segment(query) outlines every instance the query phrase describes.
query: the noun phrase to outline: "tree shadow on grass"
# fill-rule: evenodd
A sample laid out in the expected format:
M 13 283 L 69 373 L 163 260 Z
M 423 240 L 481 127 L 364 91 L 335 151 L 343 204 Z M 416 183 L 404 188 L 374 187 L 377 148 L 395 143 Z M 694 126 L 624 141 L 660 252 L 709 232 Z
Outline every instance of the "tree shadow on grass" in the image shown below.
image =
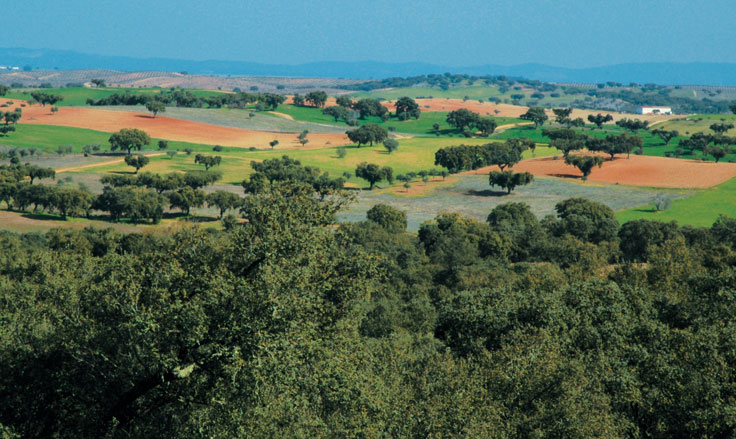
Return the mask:
M 634 212 L 647 213 L 656 213 L 657 211 L 656 209 L 652 208 L 640 208 L 636 209 L 633 209 Z
M 63 217 L 52 214 L 45 213 L 23 212 L 20 216 L 27 219 L 43 221 L 63 221 Z
M 582 176 L 578 175 L 570 174 L 548 174 L 551 176 L 559 178 L 566 178 L 582 180 Z
M 508 195 L 507 191 L 499 191 L 488 189 L 483 190 L 468 190 L 465 195 L 485 197 L 500 197 Z

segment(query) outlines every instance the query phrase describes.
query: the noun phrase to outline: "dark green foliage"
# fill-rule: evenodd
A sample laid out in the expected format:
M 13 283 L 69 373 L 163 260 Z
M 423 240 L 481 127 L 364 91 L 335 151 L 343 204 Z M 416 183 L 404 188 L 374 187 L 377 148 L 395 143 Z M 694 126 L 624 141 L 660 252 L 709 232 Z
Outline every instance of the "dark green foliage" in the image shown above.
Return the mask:
M 647 121 L 642 121 L 638 119 L 632 119 L 624 118 L 616 122 L 616 125 L 621 127 L 629 131 L 633 134 L 636 134 L 638 130 L 647 130 L 649 122 Z
M 533 122 L 536 128 L 543 125 L 548 119 L 545 110 L 541 107 L 532 107 L 527 110 L 527 112 L 521 115 L 520 118 Z
M 734 124 L 730 123 L 715 123 L 710 125 L 710 129 L 715 133 L 721 135 L 722 135 L 729 130 L 734 128 Z
M 323 109 L 322 113 L 333 117 L 336 123 L 341 119 L 346 122 L 348 121 L 350 114 L 348 108 L 341 106 L 337 105 L 335 106 L 330 106 Z
M 613 120 L 613 117 L 609 114 L 604 115 L 599 113 L 596 115 L 588 115 L 588 121 L 594 124 L 600 129 L 601 129 L 603 124 L 609 122 Z
M 311 103 L 313 107 L 318 107 L 320 108 L 324 106 L 328 98 L 327 94 L 323 91 L 313 91 L 308 93 L 304 97 L 304 101 Z
M 585 181 L 590 174 L 592 170 L 595 166 L 601 167 L 604 161 L 602 157 L 596 156 L 584 156 L 568 155 L 565 159 L 566 164 L 574 166 L 578 168 L 583 175 L 581 180 Z
M 420 118 L 421 110 L 415 100 L 409 97 L 401 97 L 396 101 L 395 108 L 395 115 L 401 120 L 406 120 L 411 118 L 418 119 Z
M 655 129 L 650 132 L 664 141 L 667 146 L 671 140 L 676 137 L 680 135 L 677 130 L 670 130 Z
M 558 221 L 546 221 L 545 226 L 549 232 L 555 236 L 571 235 L 583 241 L 598 244 L 602 242 L 615 240 L 619 225 L 612 210 L 605 205 L 582 198 L 571 198 L 558 203 L 555 207 L 558 217 Z
M 44 106 L 48 104 L 53 105 L 63 100 L 63 96 L 48 93 L 39 91 L 34 91 L 30 93 L 33 99 Z
M 376 124 L 371 124 L 369 123 L 352 130 L 348 130 L 346 133 L 351 142 L 357 143 L 359 147 L 364 144 L 370 144 L 371 147 L 374 143 L 380 143 L 388 138 L 388 131 L 384 128 Z
M 102 194 L 97 197 L 92 205 L 93 209 L 109 213 L 112 220 L 117 221 L 123 218 L 128 218 L 135 223 L 147 219 L 154 223 L 158 223 L 162 217 L 166 202 L 166 198 L 156 192 L 147 189 L 131 187 L 126 186 L 118 188 L 110 187 L 105 187 Z
M 515 173 L 509 169 L 508 171 L 491 171 L 489 178 L 489 183 L 491 187 L 498 186 L 508 191 L 509 195 L 517 186 L 522 186 L 531 183 L 534 179 L 533 175 L 527 172 L 519 173 Z
M 571 151 L 579 150 L 585 147 L 588 137 L 584 134 L 569 128 L 546 128 L 542 130 L 542 135 L 550 139 L 549 146 L 557 149 L 563 152 L 563 156 L 566 158 Z
M 205 199 L 209 207 L 215 207 L 219 209 L 219 218 L 222 220 L 226 211 L 232 209 L 236 209 L 240 207 L 241 201 L 241 197 L 234 193 L 222 190 L 218 190 L 207 195 Z
M 388 118 L 388 110 L 377 99 L 369 98 L 365 98 L 353 103 L 353 109 L 359 112 L 360 116 L 360 119 L 365 119 L 366 117 L 373 116 L 379 117 L 385 120 Z
M 384 146 L 389 154 L 398 149 L 399 144 L 398 141 L 392 138 L 387 139 L 383 141 Z
M 164 103 L 160 101 L 153 100 L 149 100 L 145 105 L 146 109 L 150 112 L 154 114 L 154 119 L 158 113 L 162 113 L 166 111 L 166 107 Z
M 177 208 L 181 210 L 184 215 L 189 216 L 191 209 L 200 207 L 204 204 L 206 195 L 204 192 L 198 189 L 194 189 L 189 186 L 185 186 L 177 190 L 167 193 L 170 204 L 170 208 Z
M 220 165 L 222 158 L 219 156 L 208 156 L 200 154 L 196 154 L 194 162 L 200 164 L 204 166 L 206 171 L 210 169 L 211 167 Z
M 385 180 L 392 184 L 393 180 L 393 172 L 392 168 L 387 166 L 381 167 L 379 165 L 362 162 L 356 167 L 355 176 L 363 179 L 369 182 L 370 186 L 369 189 L 372 190 L 377 182 Z
M 662 246 L 665 242 L 680 236 L 676 222 L 666 223 L 656 221 L 642 220 L 630 221 L 622 225 L 618 233 L 622 254 L 625 259 L 631 261 L 645 262 L 649 260 L 657 246 Z
M 461 109 L 450 111 L 447 115 L 446 120 L 449 125 L 453 126 L 459 130 L 462 130 L 469 127 L 474 127 L 476 123 L 480 120 L 480 116 L 478 114 L 466 109 L 462 108 Z
M 290 182 L 268 185 L 261 192 L 242 198 L 213 193 L 240 204 L 243 221 L 225 215 L 223 232 L 187 224 L 162 233 L 124 234 L 111 230 L 69 229 L 22 235 L 0 231 L 0 434 L 8 438 L 162 438 L 307 437 L 636 438 L 726 438 L 732 436 L 736 301 L 736 220 L 721 217 L 709 230 L 639 220 L 618 227 L 610 208 L 582 199 L 567 199 L 556 206 L 557 216 L 538 221 L 526 204 L 506 203 L 492 209 L 485 224 L 454 214 L 442 214 L 422 224 L 417 234 L 407 233 L 404 213 L 382 204 L 374 207 L 364 222 L 334 227 L 336 214 L 350 202 L 343 193 L 320 199 L 310 185 Z M 131 212 L 163 197 L 144 187 L 172 177 L 143 173 L 128 180 L 140 185 L 105 189 L 103 195 L 124 205 L 139 197 Z M 25 171 L 22 166 L 0 166 L 0 197 L 3 184 L 19 184 L 40 194 L 52 188 L 24 183 Z
M 150 159 L 146 156 L 139 154 L 134 155 L 126 155 L 125 159 L 125 163 L 130 166 L 135 168 L 135 173 L 137 174 L 139 170 L 144 167 L 149 163 Z
M 480 131 L 482 136 L 487 136 L 493 133 L 497 127 L 497 123 L 493 119 L 487 118 L 479 118 L 475 123 L 476 128 Z
M 150 145 L 151 139 L 148 134 L 141 130 L 133 128 L 126 128 L 114 133 L 109 139 L 111 146 L 111 150 L 115 151 L 119 149 L 127 151 L 128 156 L 133 149 L 140 150 L 145 146 Z
M 450 173 L 455 173 L 467 170 L 472 170 L 493 165 L 497 165 L 502 170 L 507 167 L 511 168 L 521 160 L 523 151 L 535 144 L 527 139 L 508 139 L 503 143 L 490 143 L 478 146 L 460 145 L 441 148 L 435 153 L 435 165 L 443 166 L 448 169 Z
M 367 220 L 377 224 L 386 230 L 393 233 L 403 232 L 406 231 L 407 225 L 407 217 L 406 212 L 396 209 L 384 204 L 377 204 L 367 211 Z
M 274 185 L 286 182 L 310 185 L 322 197 L 343 188 L 344 182 L 343 178 L 330 178 L 328 174 L 315 167 L 301 165 L 300 161 L 292 159 L 285 155 L 281 158 L 267 159 L 260 162 L 252 161 L 251 166 L 255 172 L 248 180 L 244 180 L 242 185 L 246 193 L 254 194 L 263 191 L 268 187 L 273 188 Z

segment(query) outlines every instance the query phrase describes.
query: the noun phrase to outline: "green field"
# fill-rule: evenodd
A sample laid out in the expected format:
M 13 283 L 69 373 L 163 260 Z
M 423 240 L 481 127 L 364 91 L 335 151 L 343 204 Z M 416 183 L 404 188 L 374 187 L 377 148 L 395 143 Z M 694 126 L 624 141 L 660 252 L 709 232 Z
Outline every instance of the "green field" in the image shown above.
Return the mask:
M 110 133 L 79 128 L 57 126 L 16 124 L 16 132 L 12 132 L 5 136 L 0 136 L 0 144 L 6 148 L 18 147 L 23 148 L 33 147 L 47 153 L 55 153 L 57 146 L 72 145 L 74 153 L 82 152 L 82 146 L 90 144 L 100 144 L 103 152 L 109 151 L 109 143 Z M 213 145 L 208 145 L 174 141 L 169 141 L 169 149 L 178 150 L 189 148 L 197 152 L 212 152 Z M 156 145 L 159 139 L 152 139 L 151 145 L 146 149 L 150 151 L 158 149 Z
M 61 95 L 65 98 L 56 105 L 58 106 L 85 106 L 88 98 L 96 100 L 115 94 L 121 94 L 125 93 L 136 94 L 147 94 L 151 95 L 160 93 L 167 89 L 155 88 L 118 88 L 114 87 L 100 88 L 72 87 L 68 88 L 21 89 L 13 89 L 4 97 L 9 99 L 32 100 L 30 93 L 37 90 L 51 94 Z M 187 89 L 196 96 L 207 96 L 219 93 L 218 92 L 205 90 Z
M 621 223 L 637 219 L 645 219 L 669 222 L 676 221 L 682 225 L 709 226 L 721 215 L 736 217 L 736 178 L 719 185 L 702 191 L 684 199 L 674 200 L 670 208 L 664 211 L 656 211 L 653 204 L 646 205 L 622 211 L 616 215 Z
M 359 122 L 364 123 L 374 123 L 382 126 L 388 129 L 392 129 L 400 133 L 426 135 L 435 135 L 433 125 L 436 123 L 440 125 L 440 135 L 461 135 L 460 131 L 447 124 L 446 120 L 448 112 L 422 112 L 419 119 L 413 119 L 405 121 L 400 121 L 394 117 L 385 122 L 377 117 L 369 117 Z M 287 114 L 299 121 L 340 126 L 349 129 L 353 128 L 342 121 L 335 122 L 333 117 L 322 114 L 322 109 L 311 107 L 299 107 L 291 105 L 282 105 L 277 108 L 276 112 Z M 492 117 L 499 126 L 502 125 L 523 122 L 522 119 L 507 117 Z
M 302 164 L 317 167 L 335 177 L 340 176 L 345 172 L 353 173 L 358 164 L 364 161 L 384 166 L 391 166 L 394 170 L 394 175 L 436 168 L 434 164 L 434 153 L 441 147 L 459 144 L 458 140 L 443 138 L 411 138 L 399 140 L 399 149 L 389 155 L 382 146 L 367 147 L 347 146 L 347 154 L 345 158 L 337 158 L 337 147 L 316 149 L 268 150 L 249 151 L 244 149 L 230 148 L 223 152 L 215 153 L 210 149 L 205 152 L 220 155 L 223 159 L 222 164 L 216 168 L 223 173 L 223 181 L 227 183 L 238 184 L 251 173 L 250 162 L 254 160 L 270 159 L 284 155 L 300 160 Z M 193 163 L 194 157 L 180 154 L 171 159 L 167 156 L 151 157 L 151 163 L 143 170 L 160 173 L 203 168 Z M 131 168 L 122 163 L 88 167 L 79 172 L 91 173 L 130 172 Z M 536 157 L 557 154 L 556 150 L 544 147 L 537 147 Z M 487 143 L 486 139 L 462 139 L 465 144 L 478 144 Z M 351 182 L 361 187 L 368 186 L 365 182 L 354 177 Z M 527 151 L 524 157 L 531 157 L 531 152 Z

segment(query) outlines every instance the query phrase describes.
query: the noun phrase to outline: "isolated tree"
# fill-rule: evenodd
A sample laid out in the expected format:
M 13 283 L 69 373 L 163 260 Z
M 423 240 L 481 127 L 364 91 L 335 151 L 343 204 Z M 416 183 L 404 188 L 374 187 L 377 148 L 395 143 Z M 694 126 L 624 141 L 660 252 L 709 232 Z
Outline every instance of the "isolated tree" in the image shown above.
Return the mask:
M 241 197 L 234 193 L 228 191 L 218 190 L 207 195 L 206 198 L 207 205 L 210 207 L 215 207 L 220 210 L 219 219 L 222 219 L 226 211 L 230 209 L 236 209 L 240 207 L 241 201 Z
M 501 143 L 492 143 L 485 145 L 484 154 L 486 158 L 485 162 L 489 165 L 496 165 L 503 171 L 506 167 L 511 168 L 521 160 L 523 150 L 513 142 L 507 142 Z
M 480 118 L 475 122 L 476 127 L 481 133 L 482 136 L 487 136 L 493 133 L 497 127 L 497 123 L 493 119 L 487 118 Z
M 95 79 L 91 79 L 90 83 L 91 82 L 94 85 L 99 88 L 106 87 L 106 83 L 104 79 L 101 79 L 97 78 Z
M 166 150 L 168 147 L 168 141 L 166 140 L 159 140 L 158 143 L 158 149 L 164 151 L 162 150 Z
M 588 156 L 570 155 L 565 158 L 565 163 L 576 167 L 580 170 L 583 175 L 581 180 L 585 181 L 590 174 L 592 170 L 595 166 L 601 167 L 604 161 L 603 157 L 595 156 Z
M 355 129 L 346 131 L 346 134 L 350 140 L 360 146 L 364 144 L 370 144 L 371 147 L 374 143 L 380 143 L 388 137 L 388 131 L 384 128 L 376 124 L 365 124 Z
M 164 103 L 160 101 L 154 100 L 150 100 L 152 101 L 148 101 L 145 105 L 146 109 L 153 114 L 155 118 L 158 113 L 162 113 L 166 111 L 166 107 Z
M 548 119 L 544 108 L 540 107 L 531 107 L 525 113 L 520 116 L 521 119 L 528 120 L 533 122 L 536 128 L 543 125 Z
M 370 186 L 369 190 L 372 190 L 377 182 L 384 180 L 390 181 L 389 183 L 393 182 L 393 168 L 386 166 L 382 167 L 375 164 L 370 164 L 363 162 L 356 167 L 355 176 L 363 179 L 369 182 Z
M 196 154 L 194 162 L 198 164 L 205 166 L 205 171 L 207 171 L 212 167 L 220 165 L 222 158 L 219 156 L 208 156 L 200 154 Z
M 625 129 L 629 131 L 633 134 L 635 134 L 640 130 L 647 130 L 649 122 L 647 121 L 642 121 L 638 119 L 631 119 L 625 118 L 616 122 L 616 125 Z
M 272 140 L 269 144 L 272 149 L 279 144 L 279 141 L 277 140 Z
M 473 112 L 464 108 L 459 109 L 451 111 L 447 114 L 446 118 L 446 122 L 450 125 L 460 130 L 473 126 L 478 122 L 480 118 L 479 114 Z
M 150 136 L 148 134 L 141 130 L 133 128 L 125 128 L 113 134 L 109 139 L 112 151 L 121 150 L 126 150 L 129 156 L 133 149 L 140 150 L 145 146 L 150 144 L 151 140 Z
M 671 130 L 655 129 L 651 131 L 651 134 L 656 136 L 660 138 L 667 145 L 674 138 L 679 136 L 679 132 L 676 130 Z
M 327 101 L 328 95 L 323 91 L 313 91 L 306 94 L 304 98 L 306 102 L 310 102 L 314 107 L 323 107 Z
M 0 96 L 4 96 L 10 91 L 10 87 L 5 85 L 0 85 Z
M 387 138 L 389 139 L 384 140 L 383 143 L 384 146 L 390 155 L 393 151 L 394 151 L 398 149 L 399 144 L 398 141 L 392 138 Z
M 489 176 L 489 183 L 491 187 L 498 186 L 506 190 L 509 194 L 518 186 L 526 185 L 532 182 L 534 178 L 533 175 L 527 172 L 520 173 L 516 173 L 510 170 L 506 171 L 492 171 Z
M 149 158 L 145 156 L 140 154 L 134 155 L 127 155 L 125 158 L 125 163 L 130 166 L 135 168 L 136 175 L 140 169 L 146 166 L 150 162 Z
M 307 138 L 307 136 L 309 132 L 308 130 L 304 130 L 298 135 L 297 139 L 299 143 L 303 146 L 307 143 L 310 141 Z
M 555 116 L 555 121 L 559 124 L 568 125 L 571 121 L 570 117 L 572 113 L 572 108 L 559 108 L 552 110 Z
M 402 97 L 397 100 L 395 105 L 396 117 L 402 120 L 406 120 L 410 118 L 419 119 L 421 112 L 419 106 L 413 98 L 409 97 Z
M 729 130 L 734 128 L 734 124 L 730 123 L 713 123 L 715 124 L 711 124 L 709 128 L 714 132 L 719 135 L 722 135 Z
M 608 114 L 603 115 L 603 114 L 598 113 L 597 115 L 588 115 L 588 121 L 594 124 L 600 129 L 602 129 L 603 124 L 612 121 L 613 119 L 612 115 Z

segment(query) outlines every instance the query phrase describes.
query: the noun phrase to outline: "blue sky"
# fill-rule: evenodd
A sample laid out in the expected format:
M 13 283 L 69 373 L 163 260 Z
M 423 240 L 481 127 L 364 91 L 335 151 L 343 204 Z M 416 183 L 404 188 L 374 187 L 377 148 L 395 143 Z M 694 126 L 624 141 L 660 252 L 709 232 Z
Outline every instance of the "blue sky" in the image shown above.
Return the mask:
M 3 4 L 0 31 L 0 47 L 15 47 L 66 49 L 95 54 L 204 60 L 211 59 L 293 64 L 315 61 L 416 61 L 455 66 L 490 64 L 510 65 L 530 62 L 569 67 L 588 67 L 630 62 L 663 61 L 686 62 L 736 62 L 736 25 L 736 2 L 715 0 L 557 0 L 475 1 L 431 0 L 417 1 L 351 0 L 265 1 L 115 0 L 23 0 Z

